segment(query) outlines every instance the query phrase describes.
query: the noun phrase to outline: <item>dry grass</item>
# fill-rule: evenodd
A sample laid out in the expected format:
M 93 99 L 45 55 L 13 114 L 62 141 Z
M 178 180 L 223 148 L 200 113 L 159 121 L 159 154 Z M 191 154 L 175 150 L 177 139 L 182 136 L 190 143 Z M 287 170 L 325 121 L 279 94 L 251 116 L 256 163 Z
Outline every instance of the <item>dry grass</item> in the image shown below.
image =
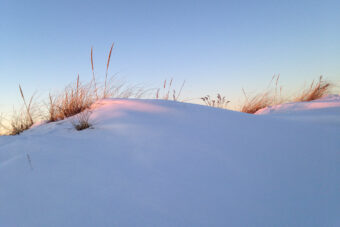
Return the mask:
M 332 86 L 332 84 L 326 81 L 324 81 L 322 76 L 321 75 L 316 83 L 314 80 L 313 80 L 310 86 L 302 91 L 302 93 L 297 96 L 294 101 L 297 102 L 311 101 L 314 100 L 319 99 L 325 96 L 326 95 L 330 94 L 330 90 Z
M 243 93 L 245 97 L 245 102 L 239 111 L 243 112 L 253 114 L 257 112 L 259 110 L 266 107 L 280 104 L 284 102 L 284 100 L 282 97 L 282 87 L 279 86 L 279 81 L 280 75 L 274 75 L 268 86 L 265 90 L 264 92 L 258 93 L 254 95 L 249 97 L 243 89 Z M 274 89 L 272 87 L 273 84 L 275 84 Z
M 20 85 L 19 84 L 19 89 L 21 97 L 23 101 L 23 106 L 20 111 L 15 111 L 14 109 L 10 120 L 8 121 L 7 119 L 7 124 L 3 123 L 5 119 L 1 116 L 0 119 L 0 127 L 2 134 L 7 135 L 17 135 L 28 129 L 34 124 L 35 112 L 33 100 L 34 99 L 34 95 L 31 96 L 27 102 L 22 89 Z
M 27 103 L 22 89 L 20 85 L 19 84 L 19 88 L 22 99 L 24 104 L 25 110 L 25 115 L 29 124 L 33 125 L 34 124 L 32 114 L 32 103 L 34 96 L 33 94 L 29 100 L 28 105 Z
M 124 82 L 120 82 L 116 80 L 115 76 L 109 78 L 108 73 L 112 52 L 114 46 L 112 43 L 109 53 L 107 61 L 106 68 L 105 79 L 103 83 L 98 83 L 95 75 L 95 71 L 93 57 L 93 48 L 91 48 L 91 59 L 92 77 L 92 81 L 86 84 L 80 82 L 79 74 L 75 84 L 72 84 L 66 87 L 62 93 L 53 95 L 49 94 L 48 109 L 48 120 L 53 122 L 67 118 L 73 116 L 82 112 L 86 110 L 95 102 L 100 99 L 112 97 L 113 98 L 127 98 L 132 97 L 139 98 L 143 96 L 146 91 L 142 88 L 135 86 L 127 86 Z
M 93 103 L 102 98 L 107 98 L 111 97 L 118 98 L 127 98 L 131 97 L 138 98 L 142 97 L 145 94 L 146 90 L 142 88 L 135 86 L 127 86 L 123 83 L 116 82 L 115 78 L 113 76 L 110 80 L 106 80 L 104 86 L 100 86 L 92 80 L 90 83 L 85 84 L 81 84 L 79 76 L 78 76 L 75 84 L 72 84 L 66 87 L 62 93 L 54 95 L 49 94 L 48 109 L 48 120 L 52 122 L 60 120 L 73 116 L 86 110 L 90 107 Z M 101 92 L 101 96 L 97 95 Z
M 97 86 L 95 74 L 94 70 L 93 55 L 93 49 L 91 46 L 91 52 L 90 57 L 91 55 L 91 60 L 92 76 L 92 80 L 94 88 L 94 91 L 96 95 L 97 100 L 99 98 L 98 95 L 97 90 Z M 79 78 L 79 75 L 78 76 Z
M 313 81 L 310 86 L 302 90 L 302 92 L 293 99 L 283 99 L 281 94 L 283 88 L 278 86 L 279 76 L 276 77 L 274 76 L 270 84 L 275 80 L 275 89 L 273 90 L 268 89 L 264 92 L 255 95 L 249 98 L 244 92 L 246 99 L 245 103 L 241 109 L 242 112 L 251 113 L 255 113 L 261 109 L 269 106 L 281 104 L 288 101 L 291 102 L 299 102 L 310 101 L 314 100 L 319 99 L 330 93 L 330 89 L 332 88 L 332 84 L 326 81 L 324 81 L 322 76 L 319 77 L 318 81 Z
M 108 83 L 107 85 L 108 75 L 108 71 L 111 58 L 112 50 L 114 46 L 114 43 L 113 43 L 110 49 L 110 51 L 108 57 L 106 69 L 105 78 L 103 93 L 103 98 L 105 98 L 109 97 L 108 88 L 107 89 Z
M 205 95 L 207 96 L 201 98 L 202 101 L 208 106 L 219 108 L 227 108 L 227 106 L 230 101 L 228 101 L 225 97 L 224 95 L 223 97 L 219 94 L 218 93 L 216 99 L 212 99 L 209 95 Z
M 249 98 L 249 96 L 248 98 L 244 92 L 246 99 L 246 100 L 244 104 L 241 109 L 241 112 L 249 113 L 252 114 L 263 108 L 270 106 L 274 104 L 274 101 L 271 95 L 270 96 L 270 92 L 267 92 L 263 93 L 257 94 Z
M 48 112 L 47 119 L 52 122 L 61 120 L 76 115 L 75 119 L 72 123 L 77 130 L 82 130 L 91 127 L 89 121 L 91 113 L 89 109 L 91 105 L 100 99 L 107 98 L 140 98 L 148 91 L 138 86 L 128 86 L 123 82 L 117 81 L 116 76 L 108 77 L 109 68 L 114 44 L 111 45 L 106 65 L 105 78 L 103 82 L 97 81 L 94 64 L 93 53 L 93 48 L 91 48 L 91 58 L 92 80 L 88 83 L 81 83 L 80 79 L 78 75 L 75 83 L 68 86 L 59 94 L 50 94 L 48 102 Z M 0 116 L 0 136 L 3 131 L 8 135 L 16 135 L 30 128 L 34 123 L 36 116 L 33 103 L 34 95 L 27 99 L 25 98 L 24 92 L 19 84 L 19 90 L 23 102 L 23 106 L 19 112 L 14 111 L 12 117 L 4 123 L 4 118 Z M 280 76 L 274 75 L 268 86 L 263 92 L 248 96 L 244 90 L 245 101 L 239 111 L 252 114 L 263 108 L 274 105 L 280 104 L 289 99 L 284 100 L 281 94 L 283 89 L 278 84 Z M 324 81 L 322 75 L 318 80 L 312 82 L 310 86 L 302 91 L 293 101 L 297 102 L 304 101 L 309 101 L 321 98 L 330 93 L 331 83 Z M 157 90 L 155 98 L 160 99 L 178 101 L 185 83 L 183 82 L 178 92 L 174 89 L 173 82 L 173 78 L 169 81 L 165 80 L 162 88 Z M 216 98 L 212 98 L 208 94 L 200 99 L 207 105 L 219 108 L 227 108 L 229 101 L 218 93 Z
M 165 81 L 164 81 L 162 89 L 157 89 L 155 97 L 156 99 L 171 100 L 175 101 L 179 101 L 179 98 L 181 94 L 183 88 L 185 84 L 185 82 L 184 80 L 180 88 L 178 94 L 176 91 L 173 87 L 173 80 L 172 78 L 168 84 L 166 79 Z
M 48 120 L 53 122 L 67 118 L 75 115 L 82 112 L 87 109 L 93 104 L 96 99 L 97 101 L 96 95 L 96 91 L 92 84 L 82 85 L 78 75 L 77 80 L 75 85 L 70 85 L 65 88 L 64 92 L 58 95 L 49 95 L 49 107 L 48 105 L 49 115 Z
M 131 86 L 127 85 L 124 81 L 120 81 L 114 76 L 113 76 L 105 81 L 106 85 L 100 87 L 101 90 L 105 90 L 105 93 L 101 92 L 104 94 L 102 98 L 141 98 L 149 91 L 139 86 Z
M 268 107 L 266 106 L 276 105 L 284 102 L 284 99 L 282 97 L 282 86 L 279 86 L 280 75 L 274 75 L 271 80 L 267 87 L 263 92 L 250 96 L 247 95 L 243 88 L 242 90 L 245 97 L 245 103 L 241 106 L 240 111 L 243 112 L 252 114 L 263 108 Z M 211 98 L 208 94 L 200 99 L 207 105 L 212 107 L 223 108 L 227 108 L 227 106 L 230 102 L 224 97 L 219 94 L 218 93 L 216 99 Z
M 87 110 L 85 111 L 84 111 L 75 116 L 75 119 L 72 120 L 72 124 L 76 130 L 80 131 L 88 128 L 92 127 L 92 124 L 88 121 L 90 120 L 90 116 L 92 113 L 91 111 Z
M 30 119 L 29 117 L 25 116 L 24 110 L 23 112 L 15 113 L 12 116 L 12 118 L 10 124 L 10 129 L 9 127 L 6 134 L 11 135 L 17 135 L 30 128 L 33 124 Z
M 17 135 L 30 128 L 34 123 L 33 117 L 34 113 L 33 105 L 34 93 L 29 99 L 27 103 L 22 89 L 20 85 L 19 84 L 19 89 L 21 97 L 23 101 L 24 105 L 23 109 L 18 114 L 14 113 L 10 124 L 9 135 Z

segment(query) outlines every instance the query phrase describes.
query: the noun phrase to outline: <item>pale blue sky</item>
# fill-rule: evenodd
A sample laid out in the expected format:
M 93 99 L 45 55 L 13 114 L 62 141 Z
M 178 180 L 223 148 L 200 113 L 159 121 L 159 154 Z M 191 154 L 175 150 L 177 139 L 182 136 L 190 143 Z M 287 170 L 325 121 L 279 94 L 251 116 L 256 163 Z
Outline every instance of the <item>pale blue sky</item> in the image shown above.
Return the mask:
M 207 94 L 222 93 L 236 103 L 242 96 L 242 87 L 249 91 L 260 90 L 267 85 L 273 74 L 281 73 L 281 82 L 287 89 L 299 87 L 321 75 L 336 82 L 340 82 L 340 1 L 297 1 L 184 1 L 128 1 L 85 1 L 63 1 L 34 0 L 28 1 L 0 0 L 0 112 L 6 110 L 19 100 L 18 83 L 22 85 L 27 95 L 36 90 L 43 97 L 50 91 L 61 89 L 76 78 L 78 72 L 83 80 L 91 79 L 90 48 L 94 46 L 95 68 L 98 76 L 103 75 L 110 44 L 115 43 L 110 70 L 111 74 L 117 73 L 128 82 L 142 84 L 148 87 L 160 87 L 164 79 L 173 77 L 178 86 L 186 79 L 183 98 L 197 98 Z

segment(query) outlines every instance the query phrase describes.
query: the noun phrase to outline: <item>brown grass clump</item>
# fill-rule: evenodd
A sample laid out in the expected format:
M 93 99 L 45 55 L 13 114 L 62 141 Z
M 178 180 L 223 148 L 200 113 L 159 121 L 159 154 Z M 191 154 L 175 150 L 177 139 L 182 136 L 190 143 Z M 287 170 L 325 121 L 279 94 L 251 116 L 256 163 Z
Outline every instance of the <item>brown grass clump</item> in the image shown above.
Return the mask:
M 33 103 L 34 95 L 32 95 L 28 101 L 29 102 L 27 102 L 22 89 L 20 85 L 19 84 L 19 89 L 21 96 L 24 105 L 23 106 L 19 112 L 13 111 L 13 113 L 11 119 L 7 122 L 10 122 L 6 125 L 2 123 L 2 120 L 0 123 L 1 128 L 5 135 L 17 135 L 30 128 L 34 123 L 34 112 Z
M 251 97 L 248 97 L 245 91 L 242 88 L 245 97 L 246 99 L 240 111 L 243 112 L 253 114 L 257 112 L 259 110 L 269 106 L 276 105 L 283 103 L 284 101 L 281 94 L 282 92 L 282 87 L 279 87 L 279 81 L 280 75 L 274 75 L 267 88 L 264 92 L 259 93 Z M 275 88 L 271 89 L 272 85 L 275 80 Z
M 33 124 L 30 119 L 26 116 L 23 116 L 24 112 L 20 112 L 17 114 L 13 114 L 10 124 L 10 128 L 8 128 L 8 135 L 17 135 L 30 128 Z
M 181 94 L 183 88 L 185 84 L 185 81 L 183 81 L 183 82 L 178 93 L 177 93 L 175 89 L 174 90 L 172 86 L 173 84 L 173 80 L 172 78 L 168 84 L 166 79 L 164 81 L 162 89 L 157 89 L 155 98 L 158 99 L 169 100 L 178 101 Z
M 112 97 L 119 98 L 127 98 L 132 97 L 139 98 L 143 96 L 146 92 L 144 89 L 136 86 L 126 86 L 125 83 L 117 81 L 114 76 L 110 78 L 108 76 L 108 72 L 111 59 L 112 52 L 114 45 L 112 43 L 108 57 L 106 66 L 106 70 L 105 79 L 103 83 L 99 83 L 96 79 L 94 68 L 93 53 L 93 48 L 91 48 L 91 58 L 92 80 L 90 83 L 84 84 L 81 83 L 78 75 L 76 83 L 71 85 L 67 86 L 62 93 L 55 95 L 49 95 L 48 110 L 48 120 L 53 122 L 54 121 L 62 120 L 80 113 L 88 109 L 95 102 L 100 99 Z
M 285 101 L 298 102 L 312 101 L 313 100 L 319 99 L 330 93 L 330 91 L 332 84 L 328 82 L 324 81 L 322 76 L 320 76 L 317 82 L 313 81 L 309 87 L 303 90 L 301 94 L 300 94 L 294 99 L 290 99 L 284 100 L 281 95 L 282 87 L 278 88 L 278 84 L 279 76 L 276 77 L 274 76 L 271 82 L 276 80 L 275 85 L 275 91 L 267 89 L 265 92 L 256 95 L 250 98 L 249 99 L 243 90 L 246 100 L 245 104 L 242 107 L 240 111 L 248 113 L 254 113 L 261 109 L 269 106 L 281 104 L 285 102 Z
M 313 80 L 311 84 L 308 88 L 304 89 L 301 94 L 297 96 L 294 101 L 297 102 L 301 102 L 310 101 L 322 98 L 323 97 L 326 95 L 330 94 L 330 90 L 332 86 L 332 84 L 323 80 L 323 76 L 320 76 L 318 81 L 316 82 Z
M 96 95 L 96 91 L 93 84 L 83 85 L 81 84 L 79 78 L 79 74 L 75 85 L 71 85 L 65 88 L 64 92 L 59 95 L 53 96 L 50 93 L 49 98 L 49 108 L 48 106 L 49 114 L 49 121 L 56 121 L 64 119 L 72 116 L 82 112 L 87 109 L 93 104 L 96 99 L 97 101 Z
M 101 84 L 96 80 L 93 57 L 93 48 L 91 48 L 91 59 L 92 79 L 90 83 L 84 84 L 80 82 L 79 74 L 75 84 L 72 84 L 66 87 L 63 92 L 56 94 L 49 94 L 49 99 L 47 104 L 48 108 L 48 114 L 44 118 L 51 122 L 58 121 L 85 112 L 89 109 L 91 105 L 99 99 L 112 97 L 113 98 L 127 98 L 132 97 L 137 98 L 141 97 L 148 91 L 138 86 L 126 86 L 124 82 L 118 82 L 114 76 L 110 78 L 108 76 L 109 67 L 114 44 L 112 44 L 109 53 L 106 66 L 105 80 Z M 29 129 L 34 124 L 34 120 L 32 107 L 33 95 L 28 101 L 26 100 L 21 86 L 19 86 L 19 89 L 24 105 L 22 109 L 18 114 L 14 112 L 10 120 L 3 123 L 3 118 L 0 119 L 0 133 L 6 132 L 9 135 L 15 135 L 19 134 L 23 131 Z M 81 114 L 75 127 L 78 129 L 82 129 L 91 126 L 88 124 L 89 114 Z
M 241 112 L 243 112 L 253 114 L 259 110 L 266 107 L 270 106 L 274 104 L 274 101 L 269 92 L 264 92 L 266 93 L 261 93 L 249 98 L 246 95 L 246 101 L 243 106 L 242 105 Z
M 89 122 L 90 116 L 92 113 L 91 111 L 87 110 L 75 116 L 75 120 L 72 120 L 72 124 L 76 130 L 80 131 L 88 128 L 92 127 L 92 124 Z
M 93 80 L 87 84 L 82 84 L 78 76 L 75 84 L 72 84 L 66 87 L 62 93 L 55 95 L 49 95 L 48 112 L 48 120 L 51 122 L 62 120 L 80 113 L 88 109 L 93 103 L 102 98 L 114 97 L 117 98 L 127 98 L 132 97 L 139 98 L 143 96 L 146 91 L 142 88 L 136 86 L 132 86 L 128 87 L 123 83 L 116 82 L 113 77 L 109 80 L 105 81 L 105 86 L 99 86 Z M 102 94 L 101 96 L 98 96 L 98 92 Z
M 212 99 L 209 95 L 205 95 L 207 96 L 201 98 L 202 101 L 208 106 L 219 108 L 226 108 L 229 102 L 224 96 L 222 97 L 218 92 L 216 99 Z

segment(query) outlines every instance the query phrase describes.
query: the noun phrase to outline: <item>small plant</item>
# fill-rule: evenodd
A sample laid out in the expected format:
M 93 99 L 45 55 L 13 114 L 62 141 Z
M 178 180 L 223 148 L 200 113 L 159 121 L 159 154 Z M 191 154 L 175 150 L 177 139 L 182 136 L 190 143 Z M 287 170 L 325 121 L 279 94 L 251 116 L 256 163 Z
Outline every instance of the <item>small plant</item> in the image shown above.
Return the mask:
M 124 83 L 120 83 L 116 81 L 114 76 L 110 78 L 108 76 L 108 72 L 111 59 L 112 51 L 114 46 L 112 43 L 108 57 L 106 68 L 105 80 L 104 80 L 103 84 L 99 83 L 96 79 L 94 68 L 93 53 L 93 48 L 91 48 L 91 58 L 92 80 L 90 83 L 84 84 L 80 82 L 79 74 L 75 84 L 72 84 L 66 87 L 62 93 L 55 95 L 49 95 L 48 112 L 48 120 L 52 122 L 64 119 L 73 116 L 82 112 L 86 110 L 95 102 L 100 99 L 105 98 L 113 97 L 122 98 L 134 97 L 139 98 L 144 95 L 146 91 L 142 88 L 134 86 L 127 87 Z
M 60 94 L 49 94 L 47 105 L 47 110 L 48 114 L 42 118 L 51 122 L 58 121 L 78 114 L 78 123 L 74 125 L 78 130 L 82 130 L 91 126 L 88 122 L 90 114 L 86 112 L 90 107 L 94 103 L 99 99 L 112 97 L 113 98 L 130 98 L 128 97 L 140 98 L 147 93 L 147 90 L 137 86 L 128 86 L 123 82 L 118 82 L 114 76 L 109 78 L 108 73 L 114 44 L 112 44 L 108 56 L 106 67 L 105 80 L 101 84 L 96 80 L 93 57 L 93 48 L 91 48 L 91 57 L 92 79 L 90 82 L 85 84 L 81 83 L 79 75 L 77 77 L 76 83 L 68 86 Z M 18 113 L 14 112 L 10 119 L 4 123 L 2 116 L 0 116 L 0 135 L 16 135 L 30 128 L 34 123 L 34 117 L 37 117 L 32 107 L 34 95 L 27 101 L 21 87 L 19 84 L 19 89 L 24 106 Z M 179 95 L 177 97 L 174 90 L 173 98 L 177 99 Z
M 110 96 L 115 92 L 115 93 L 119 92 L 123 85 L 114 86 L 110 83 L 114 80 L 108 80 L 108 73 L 111 56 L 114 45 L 112 43 L 109 54 L 107 62 L 106 72 L 104 84 L 103 86 L 99 86 L 95 76 L 93 56 L 93 48 L 91 48 L 91 52 L 90 56 L 91 58 L 92 80 L 89 84 L 82 84 L 80 81 L 79 74 L 77 77 L 76 84 L 67 86 L 61 94 L 55 95 L 49 95 L 49 99 L 48 110 L 49 113 L 48 120 L 52 122 L 64 119 L 73 116 L 82 112 L 86 110 L 96 101 L 102 98 L 106 98 Z
M 19 89 L 21 96 L 24 105 L 21 111 L 17 112 L 13 111 L 13 115 L 12 116 L 8 127 L 1 123 L 1 127 L 5 129 L 8 132 L 5 134 L 12 135 L 17 135 L 28 129 L 34 124 L 33 115 L 34 115 L 33 104 L 34 95 L 33 94 L 27 103 L 22 89 L 20 85 L 19 84 Z
M 322 98 L 323 97 L 328 94 L 330 94 L 330 90 L 332 86 L 332 84 L 323 80 L 323 76 L 320 76 L 318 81 L 316 82 L 313 80 L 310 86 L 302 91 L 302 93 L 293 101 L 299 102 L 310 101 Z
M 228 104 L 231 101 L 228 101 L 224 96 L 222 97 L 218 92 L 216 99 L 212 99 L 209 95 L 205 95 L 207 96 L 201 98 L 206 105 L 213 107 L 222 108 L 226 108 Z
M 274 75 L 270 84 L 271 86 L 272 81 L 276 80 L 275 85 L 275 89 L 274 91 L 267 88 L 265 92 L 257 94 L 253 97 L 249 98 L 243 90 L 243 92 L 246 98 L 245 104 L 242 106 L 241 111 L 248 113 L 255 113 L 261 109 L 269 106 L 281 104 L 285 102 L 281 95 L 282 91 L 282 87 L 278 88 L 278 84 L 279 76 L 275 77 Z M 302 93 L 298 95 L 295 99 L 290 101 L 297 102 L 311 101 L 314 100 L 319 99 L 330 93 L 330 91 L 332 84 L 328 82 L 324 81 L 322 75 L 317 82 L 313 81 L 309 87 L 305 89 L 303 89 Z
M 80 131 L 88 128 L 92 127 L 92 123 L 91 125 L 89 121 L 90 120 L 90 116 L 92 113 L 91 111 L 87 110 L 83 112 L 82 112 L 77 115 L 76 115 L 74 120 L 72 120 L 72 124 L 76 130 Z
M 18 113 L 20 114 L 13 114 L 10 124 L 10 129 L 9 127 L 8 134 L 11 135 L 17 135 L 28 129 L 33 125 L 29 118 L 26 117 L 21 114 L 25 114 L 22 112 Z
M 91 106 L 96 99 L 95 94 L 96 94 L 94 88 L 91 84 L 85 85 L 81 84 L 78 74 L 77 80 L 75 85 L 71 85 L 65 88 L 64 92 L 59 95 L 55 96 L 49 95 L 49 104 L 48 108 L 49 112 L 49 120 L 50 122 L 61 120 L 75 115 L 85 110 Z
M 244 104 L 241 109 L 241 113 L 242 112 L 253 114 L 257 112 L 259 110 L 272 105 L 274 104 L 273 100 L 274 101 L 269 92 L 261 93 L 254 96 L 250 98 L 248 98 L 244 92 L 246 99 L 246 100 Z
M 245 102 L 241 108 L 241 112 L 243 112 L 253 114 L 257 112 L 257 111 L 261 109 L 272 105 L 276 105 L 280 104 L 284 102 L 284 100 L 282 97 L 282 87 L 279 88 L 279 81 L 280 75 L 274 75 L 268 86 L 265 91 L 254 95 L 250 97 L 249 97 L 243 89 L 242 90 L 245 97 Z M 273 83 L 274 80 L 275 82 L 275 88 L 271 90 L 271 87 Z
M 168 84 L 167 85 L 167 80 L 164 81 L 163 88 L 161 89 L 157 89 L 155 98 L 158 99 L 170 100 L 172 99 L 174 101 L 178 101 L 181 94 L 183 88 L 185 84 L 185 81 L 183 81 L 183 82 L 178 93 L 177 93 L 175 89 L 172 89 L 173 81 L 173 79 L 172 78 Z

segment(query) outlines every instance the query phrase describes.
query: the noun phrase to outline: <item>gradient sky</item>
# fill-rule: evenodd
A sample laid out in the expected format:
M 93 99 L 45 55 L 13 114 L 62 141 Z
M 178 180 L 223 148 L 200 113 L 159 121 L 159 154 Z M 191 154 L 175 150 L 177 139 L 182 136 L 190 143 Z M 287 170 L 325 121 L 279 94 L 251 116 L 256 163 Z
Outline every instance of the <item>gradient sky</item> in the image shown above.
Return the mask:
M 241 1 L 178 1 L 174 0 L 162 1 L 107 1 L 65 0 L 51 1 L 46 0 L 34 1 L 0 0 L 0 84 L 0 113 L 9 109 L 19 100 L 18 84 L 21 84 L 27 96 L 36 91 L 43 98 L 50 90 L 56 91 L 75 80 L 77 73 L 84 80 L 91 79 L 90 49 L 93 45 L 95 66 L 97 76 L 103 76 L 108 52 L 112 42 L 115 43 L 111 64 L 110 74 L 116 73 L 130 83 L 137 83 L 152 88 L 161 86 L 165 78 L 173 77 L 177 88 L 186 79 L 182 99 L 198 98 L 207 94 L 214 95 L 218 92 L 235 102 L 242 99 L 242 88 L 249 92 L 259 90 L 267 86 L 273 74 L 280 73 L 282 85 L 289 89 L 300 87 L 321 75 L 339 84 L 340 77 L 340 1 L 315 1 L 311 0 L 299 1 Z

